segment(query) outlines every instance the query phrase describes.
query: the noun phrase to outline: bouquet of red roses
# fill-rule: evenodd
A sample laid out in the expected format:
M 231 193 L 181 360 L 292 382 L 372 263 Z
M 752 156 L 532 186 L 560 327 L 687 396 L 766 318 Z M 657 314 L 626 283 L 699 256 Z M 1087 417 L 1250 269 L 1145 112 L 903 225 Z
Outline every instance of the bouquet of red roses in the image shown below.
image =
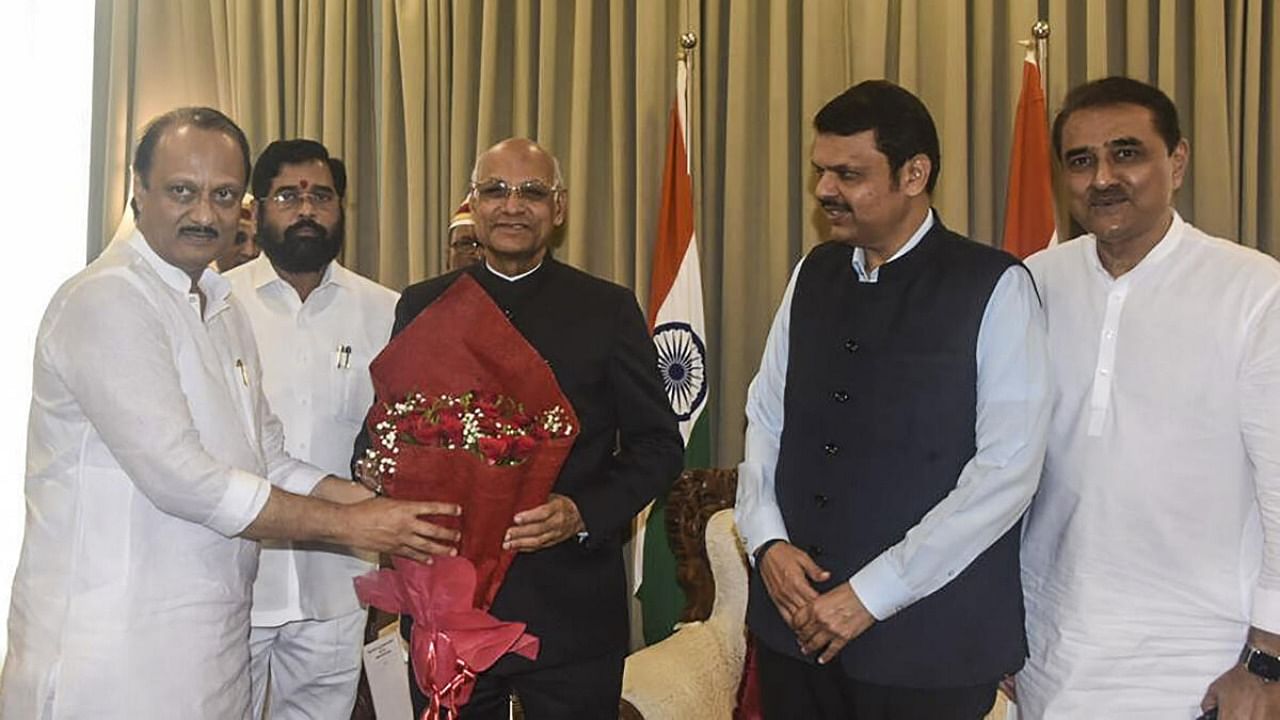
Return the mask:
M 376 406 L 370 417 L 372 446 L 366 453 L 366 461 L 376 469 L 388 494 L 399 499 L 445 501 L 464 507 L 462 517 L 435 518 L 433 522 L 462 530 L 459 555 L 474 564 L 477 576 L 475 603 L 480 610 L 489 608 L 514 553 L 501 550 L 502 538 L 517 512 L 544 503 L 577 432 L 564 406 L 556 405 L 531 415 L 525 412 L 523 405 L 507 396 L 473 390 L 457 395 L 445 394 L 429 397 L 417 391 L 389 405 Z
M 471 277 L 464 274 L 387 345 L 370 366 L 377 400 L 368 421 L 372 444 L 364 460 L 377 471 L 390 497 L 456 503 L 462 507 L 461 517 L 432 517 L 438 525 L 461 529 L 457 558 L 435 558 L 429 565 L 395 557 L 392 569 L 368 574 L 355 583 L 361 600 L 385 610 L 411 614 L 415 622 L 411 647 L 420 688 L 433 699 L 433 708 L 456 708 L 467 701 L 476 676 L 509 650 L 536 658 L 538 640 L 524 632 L 524 624 L 498 621 L 487 613 L 515 554 L 502 549 L 502 540 L 516 513 L 545 502 L 578 433 L 578 419 L 547 364 Z

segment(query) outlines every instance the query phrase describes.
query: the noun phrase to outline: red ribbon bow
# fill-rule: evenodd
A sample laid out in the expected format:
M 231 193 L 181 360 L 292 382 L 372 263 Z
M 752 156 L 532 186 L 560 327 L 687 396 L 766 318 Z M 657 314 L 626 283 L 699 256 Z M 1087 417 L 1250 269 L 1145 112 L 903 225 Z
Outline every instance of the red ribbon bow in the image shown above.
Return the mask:
M 470 561 L 461 557 L 439 557 L 426 564 L 395 557 L 394 568 L 375 571 L 355 579 L 356 593 L 362 602 L 392 612 L 410 615 L 414 620 L 410 643 L 417 683 L 432 702 L 423 720 L 438 718 L 443 707 L 455 711 L 469 700 L 477 674 L 486 670 L 507 652 L 514 652 L 530 659 L 536 659 L 540 644 L 538 638 L 526 632 L 524 623 L 502 621 L 472 606 L 476 583 L 476 570 Z

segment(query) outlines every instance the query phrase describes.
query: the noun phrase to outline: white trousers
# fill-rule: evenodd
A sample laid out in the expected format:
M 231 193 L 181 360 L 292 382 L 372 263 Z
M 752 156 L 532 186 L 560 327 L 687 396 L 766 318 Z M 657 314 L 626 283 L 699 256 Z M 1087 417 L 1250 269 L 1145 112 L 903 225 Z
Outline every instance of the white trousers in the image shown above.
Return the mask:
M 361 610 L 329 620 L 301 620 L 274 627 L 252 627 L 250 637 L 250 665 L 253 720 L 262 720 L 264 705 L 268 705 L 265 717 L 270 720 L 350 720 L 360 673 L 366 610 Z

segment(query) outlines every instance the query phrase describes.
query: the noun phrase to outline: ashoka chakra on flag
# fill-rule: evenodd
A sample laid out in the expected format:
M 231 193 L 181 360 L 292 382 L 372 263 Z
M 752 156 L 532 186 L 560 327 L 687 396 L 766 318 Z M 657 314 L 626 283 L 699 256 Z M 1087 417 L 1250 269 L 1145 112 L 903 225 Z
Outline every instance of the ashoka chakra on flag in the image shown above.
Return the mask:
M 659 368 L 671 406 L 680 421 L 688 420 L 704 403 L 707 395 L 706 372 L 706 349 L 703 341 L 686 322 L 669 322 L 655 327 L 653 336 L 657 352 Z

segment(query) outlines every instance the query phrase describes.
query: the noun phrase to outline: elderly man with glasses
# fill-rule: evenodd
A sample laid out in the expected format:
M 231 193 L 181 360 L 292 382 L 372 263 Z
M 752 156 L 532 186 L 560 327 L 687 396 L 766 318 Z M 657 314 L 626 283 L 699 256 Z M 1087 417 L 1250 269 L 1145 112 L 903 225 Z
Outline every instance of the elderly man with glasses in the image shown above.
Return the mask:
M 529 719 L 616 717 L 628 637 L 627 596 L 621 544 L 632 517 L 672 482 L 682 466 L 682 442 L 658 372 L 656 354 L 633 292 L 565 265 L 551 257 L 547 240 L 566 217 L 567 197 L 556 159 L 531 140 L 515 138 L 501 142 L 480 155 L 474 168 L 469 202 L 486 261 L 407 288 L 397 308 L 394 333 L 401 330 L 463 274 L 472 276 L 548 363 L 579 418 L 582 430 L 545 504 L 515 515 L 506 536 L 506 547 L 518 551 L 490 612 L 502 620 L 523 622 L 542 642 L 536 662 L 509 654 L 480 676 L 472 700 L 461 710 L 461 718 L 508 718 L 508 696 L 515 691 Z M 426 700 L 415 692 L 416 712 L 422 713 Z

